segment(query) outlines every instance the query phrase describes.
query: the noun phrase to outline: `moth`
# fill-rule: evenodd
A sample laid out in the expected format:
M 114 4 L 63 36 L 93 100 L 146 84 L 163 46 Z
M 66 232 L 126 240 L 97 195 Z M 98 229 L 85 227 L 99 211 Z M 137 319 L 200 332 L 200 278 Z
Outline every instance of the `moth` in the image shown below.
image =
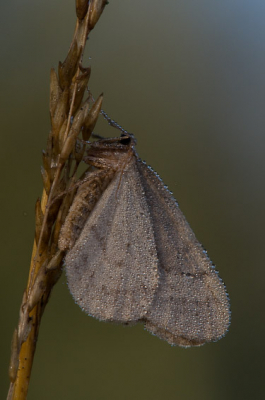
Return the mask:
M 230 322 L 229 299 L 224 285 L 203 247 L 198 241 L 175 200 L 158 175 L 138 157 L 135 149 L 136 141 L 132 134 L 123 134 L 119 138 L 101 139 L 91 144 L 83 161 L 95 168 L 88 172 L 83 184 L 79 188 L 61 231 L 59 241 L 59 248 L 66 252 L 65 265 L 69 288 L 76 303 L 88 314 L 100 320 L 130 325 L 139 322 L 143 323 L 148 331 L 171 344 L 185 347 L 202 345 L 207 342 L 217 341 L 225 335 Z

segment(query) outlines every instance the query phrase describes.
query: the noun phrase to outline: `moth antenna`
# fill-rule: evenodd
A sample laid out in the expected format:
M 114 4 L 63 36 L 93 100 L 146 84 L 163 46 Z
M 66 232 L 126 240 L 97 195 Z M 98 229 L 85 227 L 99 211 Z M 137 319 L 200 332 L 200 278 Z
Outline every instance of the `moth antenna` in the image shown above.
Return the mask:
M 104 118 L 108 123 L 111 126 L 117 129 L 123 133 L 126 134 L 130 134 L 124 128 L 111 118 L 109 116 L 102 108 L 100 112 Z M 90 90 L 89 89 L 89 94 L 93 102 L 95 102 L 95 100 Z M 97 138 L 102 139 L 103 137 L 99 135 L 95 134 L 92 133 L 93 136 Z
M 127 131 L 123 128 L 115 121 L 109 117 L 107 113 L 106 113 L 102 108 L 101 113 L 104 118 L 108 123 L 111 126 L 117 129 L 123 133 L 126 134 L 128 134 L 128 131 Z

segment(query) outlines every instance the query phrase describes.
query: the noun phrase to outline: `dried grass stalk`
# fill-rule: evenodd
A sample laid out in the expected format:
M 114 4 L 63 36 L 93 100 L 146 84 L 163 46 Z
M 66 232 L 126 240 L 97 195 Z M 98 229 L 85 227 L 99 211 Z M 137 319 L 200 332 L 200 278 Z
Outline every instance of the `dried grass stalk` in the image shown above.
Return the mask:
M 20 309 L 18 326 L 13 334 L 10 365 L 9 369 L 10 385 L 7 399 L 26 399 L 41 318 L 53 287 L 58 280 L 61 274 L 64 253 L 58 249 L 58 239 L 62 224 L 68 212 L 74 197 L 77 168 L 84 155 L 85 145 L 81 142 L 77 143 L 78 136 L 81 131 L 83 140 L 88 140 L 94 128 L 101 109 L 102 94 L 91 107 L 91 95 L 83 102 L 83 98 L 90 75 L 90 68 L 82 68 L 82 59 L 88 34 L 95 26 L 107 2 L 106 0 L 76 0 L 76 8 L 77 20 L 73 39 L 67 56 L 63 63 L 59 62 L 58 75 L 52 68 L 50 79 L 50 106 L 51 128 L 48 139 L 46 151 L 43 152 L 43 166 L 41 171 L 43 182 L 43 191 L 42 198 L 37 200 L 35 210 L 35 218 L 36 222 L 34 243 L 27 287 L 24 293 Z

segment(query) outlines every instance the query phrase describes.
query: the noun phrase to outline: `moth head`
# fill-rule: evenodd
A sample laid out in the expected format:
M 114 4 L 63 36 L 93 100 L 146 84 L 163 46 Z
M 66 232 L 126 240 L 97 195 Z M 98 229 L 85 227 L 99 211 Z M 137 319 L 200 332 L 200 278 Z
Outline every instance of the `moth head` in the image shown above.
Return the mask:
M 91 143 L 87 151 L 87 154 L 84 160 L 86 163 L 100 168 L 108 168 L 119 169 L 120 165 L 126 163 L 126 161 L 130 159 L 133 154 L 135 154 L 134 149 L 136 142 L 135 138 L 132 134 L 128 134 L 122 133 L 120 137 L 111 138 L 103 139 Z

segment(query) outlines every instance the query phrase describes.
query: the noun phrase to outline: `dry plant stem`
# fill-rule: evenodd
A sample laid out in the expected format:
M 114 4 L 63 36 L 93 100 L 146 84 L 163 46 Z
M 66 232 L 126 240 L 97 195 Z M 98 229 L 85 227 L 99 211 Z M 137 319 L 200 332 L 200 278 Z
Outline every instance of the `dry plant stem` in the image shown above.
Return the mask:
M 40 246 L 42 240 L 44 228 L 46 226 L 49 210 L 50 204 L 52 200 L 54 195 L 54 191 L 58 183 L 58 181 L 61 175 L 62 169 L 64 165 L 64 162 L 61 162 L 58 166 L 56 172 L 55 178 L 53 182 L 49 196 L 46 200 L 45 205 L 44 218 L 36 252 L 35 256 L 37 256 L 39 252 Z M 66 140 L 69 133 L 74 101 L 75 101 L 76 90 L 77 86 L 77 82 L 75 82 L 74 87 L 73 95 L 70 109 L 67 121 L 67 125 L 64 136 Z M 34 257 L 33 265 L 30 274 L 30 283 L 28 286 L 28 291 L 30 292 L 33 280 L 36 263 L 35 257 Z M 80 62 L 81 62 L 85 45 L 86 39 L 89 33 L 87 28 L 87 31 L 84 31 L 81 44 L 82 51 L 81 52 Z M 70 49 L 76 37 L 78 31 L 79 23 L 79 18 L 77 21 L 74 36 Z M 77 76 L 80 70 L 78 67 Z M 87 19 L 89 15 L 87 12 Z
M 64 253 L 58 250 L 57 244 L 61 225 L 71 204 L 73 196 L 66 196 L 58 202 L 54 201 L 60 193 L 64 193 L 66 188 L 72 184 L 73 179 L 69 175 L 69 168 L 65 167 L 70 161 L 72 153 L 78 166 L 84 152 L 84 147 L 78 155 L 74 150 L 78 134 L 82 131 L 85 141 L 92 132 L 99 114 L 102 102 L 102 95 L 96 102 L 90 111 L 89 99 L 82 104 L 82 99 L 79 92 L 84 93 L 91 71 L 81 66 L 84 50 L 88 34 L 95 26 L 106 4 L 106 0 L 76 0 L 77 21 L 73 39 L 68 55 L 63 63 L 59 63 L 58 79 L 54 70 L 51 79 L 51 114 L 52 128 L 44 155 L 44 167 L 42 172 L 44 184 L 42 199 L 36 203 L 36 230 L 28 281 L 27 288 L 24 293 L 20 309 L 18 326 L 14 333 L 12 343 L 10 368 L 9 366 L 10 386 L 7 399 L 22 400 L 26 399 L 41 318 L 53 287 L 60 277 Z M 63 170 L 68 172 L 62 174 Z

